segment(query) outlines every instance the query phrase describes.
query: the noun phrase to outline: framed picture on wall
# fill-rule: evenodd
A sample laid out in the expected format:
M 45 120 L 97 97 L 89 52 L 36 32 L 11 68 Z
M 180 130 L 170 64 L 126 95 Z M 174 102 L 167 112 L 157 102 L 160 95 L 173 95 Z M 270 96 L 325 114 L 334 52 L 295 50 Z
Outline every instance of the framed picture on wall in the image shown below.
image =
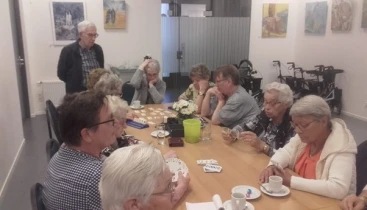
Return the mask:
M 276 4 L 270 3 L 272 4 L 264 4 L 263 7 L 262 31 L 262 38 L 282 38 L 286 37 L 287 32 L 288 16 L 288 11 L 289 5 L 287 4 Z
M 52 23 L 53 37 L 54 45 L 66 45 L 71 43 L 78 39 L 78 30 L 77 28 L 78 24 L 86 19 L 86 15 L 85 2 L 82 0 L 51 0 L 51 15 Z
M 331 26 L 331 30 L 336 31 L 350 31 L 352 27 L 353 13 L 352 1 L 350 0 L 333 0 L 332 5 L 332 13 Z
M 312 2 L 306 3 L 305 27 L 305 33 L 307 34 L 320 35 L 324 35 L 326 31 L 327 19 L 328 5 L 326 1 L 322 2 Z
M 125 29 L 126 27 L 126 5 L 125 0 L 103 0 L 103 4 L 104 28 L 107 29 Z

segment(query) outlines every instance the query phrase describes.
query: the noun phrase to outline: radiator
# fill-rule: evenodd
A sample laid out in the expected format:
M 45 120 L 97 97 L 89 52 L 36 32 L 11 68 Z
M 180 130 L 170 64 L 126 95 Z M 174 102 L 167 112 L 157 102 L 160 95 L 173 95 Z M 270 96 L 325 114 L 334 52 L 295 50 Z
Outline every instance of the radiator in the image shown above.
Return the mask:
M 44 104 L 44 106 L 47 100 L 51 100 L 54 104 L 55 106 L 59 106 L 60 105 L 62 100 L 66 93 L 65 88 L 65 83 L 61 81 L 55 80 L 47 80 L 43 81 L 40 81 L 39 84 L 41 84 L 42 94 L 42 96 Z

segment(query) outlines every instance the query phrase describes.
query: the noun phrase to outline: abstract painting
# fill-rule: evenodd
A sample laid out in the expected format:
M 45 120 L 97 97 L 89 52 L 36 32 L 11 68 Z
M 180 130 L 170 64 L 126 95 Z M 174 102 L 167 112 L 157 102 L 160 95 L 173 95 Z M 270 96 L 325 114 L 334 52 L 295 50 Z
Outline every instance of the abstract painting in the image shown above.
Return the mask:
M 361 24 L 362 28 L 367 28 L 367 0 L 364 0 L 363 3 L 362 19 L 362 23 Z
M 77 25 L 86 19 L 85 8 L 84 1 L 76 0 L 53 0 L 51 3 L 51 8 L 52 20 L 54 43 L 56 45 L 66 45 L 78 39 L 78 34 Z
M 328 5 L 326 1 L 322 2 L 317 2 L 307 3 L 306 5 L 305 26 L 305 33 L 312 34 L 322 35 L 326 33 L 327 17 Z
M 271 38 L 286 37 L 287 31 L 288 15 L 288 11 L 289 5 L 287 4 L 264 4 L 263 7 L 263 11 L 262 32 L 262 37 L 265 38 Z
M 332 15 L 331 26 L 331 30 L 340 31 L 350 31 L 352 27 L 352 25 L 353 13 L 351 0 L 333 0 L 332 7 Z
M 122 29 L 126 28 L 126 5 L 125 0 L 103 0 L 104 14 L 104 28 L 107 29 Z

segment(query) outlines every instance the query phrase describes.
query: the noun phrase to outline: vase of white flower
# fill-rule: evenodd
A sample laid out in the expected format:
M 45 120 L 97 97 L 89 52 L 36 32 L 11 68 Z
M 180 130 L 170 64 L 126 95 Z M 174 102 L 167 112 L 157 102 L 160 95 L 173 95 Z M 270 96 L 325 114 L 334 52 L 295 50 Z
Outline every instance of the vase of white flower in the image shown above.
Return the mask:
M 191 119 L 195 117 L 194 116 L 197 110 L 197 105 L 191 101 L 181 100 L 179 101 L 174 103 L 172 108 L 177 112 L 177 119 L 179 124 L 183 124 L 183 120 L 187 119 Z

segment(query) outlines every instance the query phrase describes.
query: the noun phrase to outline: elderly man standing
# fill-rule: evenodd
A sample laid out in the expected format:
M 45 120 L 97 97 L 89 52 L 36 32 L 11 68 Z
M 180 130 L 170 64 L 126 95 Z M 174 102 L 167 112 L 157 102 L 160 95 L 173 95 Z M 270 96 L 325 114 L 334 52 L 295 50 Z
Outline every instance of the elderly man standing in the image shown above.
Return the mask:
M 88 79 L 88 75 L 93 69 L 100 68 L 104 68 L 104 57 L 102 47 L 95 43 L 95 41 L 98 36 L 96 26 L 92 23 L 88 21 L 83 21 L 78 24 L 79 37 L 77 41 L 66 46 L 62 50 L 59 58 L 57 70 L 57 74 L 60 80 L 65 82 L 66 93 L 71 93 L 78 92 L 86 90 Z
M 216 75 L 215 80 L 216 86 L 208 90 L 203 101 L 201 112 L 201 116 L 208 116 L 212 115 L 212 123 L 216 125 L 222 124 L 223 125 L 230 128 L 248 121 L 260 113 L 260 110 L 255 100 L 252 96 L 248 94 L 244 88 L 240 86 L 240 78 L 238 69 L 232 65 L 228 65 L 220 67 L 216 70 Z

